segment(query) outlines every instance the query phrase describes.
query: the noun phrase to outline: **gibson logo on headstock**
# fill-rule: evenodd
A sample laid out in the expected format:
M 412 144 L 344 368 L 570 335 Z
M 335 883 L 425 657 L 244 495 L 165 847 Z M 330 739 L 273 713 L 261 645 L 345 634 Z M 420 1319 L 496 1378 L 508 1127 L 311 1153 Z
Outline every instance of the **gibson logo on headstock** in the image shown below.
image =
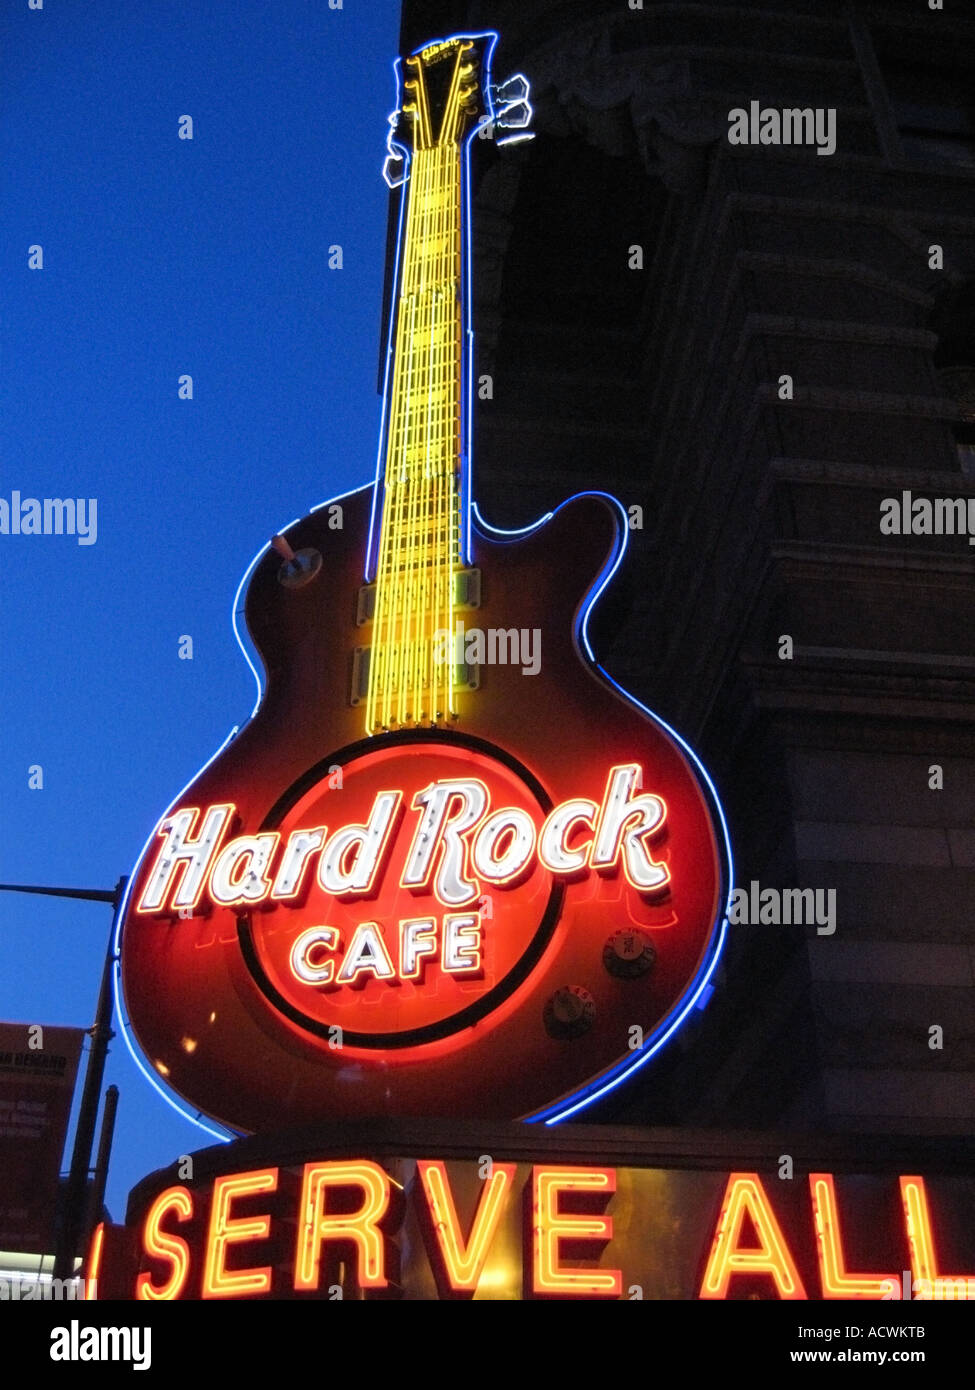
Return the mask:
M 462 42 L 458 39 L 455 38 L 433 44 L 421 51 L 420 56 L 423 61 L 429 63 L 439 61 L 456 51 Z

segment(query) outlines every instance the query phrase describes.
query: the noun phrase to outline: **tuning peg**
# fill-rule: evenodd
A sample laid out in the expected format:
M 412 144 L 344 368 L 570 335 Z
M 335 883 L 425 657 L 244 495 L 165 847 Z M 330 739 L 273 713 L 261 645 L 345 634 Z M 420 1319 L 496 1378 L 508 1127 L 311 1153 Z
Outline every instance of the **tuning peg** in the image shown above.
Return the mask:
M 529 80 L 522 74 L 518 73 L 512 76 L 503 83 L 498 85 L 495 90 L 496 99 L 504 104 L 528 101 L 530 90 Z
M 398 187 L 405 182 L 408 174 L 408 161 L 404 147 L 396 143 L 394 136 L 402 116 L 409 110 L 408 106 L 393 111 L 388 118 L 388 128 L 386 142 L 387 151 L 382 170 L 382 175 L 390 190 Z
M 502 129 L 523 130 L 530 124 L 533 112 L 529 103 L 521 101 L 501 109 L 495 116 L 495 125 Z
M 494 123 L 498 128 L 524 132 L 530 123 L 533 113 L 529 98 L 530 92 L 530 82 L 523 74 L 519 73 L 512 76 L 493 90 L 492 96 L 495 107 Z
M 391 153 L 386 156 L 383 166 L 382 176 L 390 190 L 401 186 L 405 181 L 407 174 L 407 162 L 402 154 Z

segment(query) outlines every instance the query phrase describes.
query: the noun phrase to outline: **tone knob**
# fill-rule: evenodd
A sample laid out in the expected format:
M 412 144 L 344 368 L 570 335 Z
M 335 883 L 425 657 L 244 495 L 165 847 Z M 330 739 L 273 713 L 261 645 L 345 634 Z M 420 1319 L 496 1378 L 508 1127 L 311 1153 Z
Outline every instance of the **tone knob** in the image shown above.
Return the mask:
M 595 1002 L 590 992 L 581 986 L 564 986 L 556 991 L 547 1002 L 543 1011 L 543 1019 L 546 1030 L 551 1037 L 561 1040 L 576 1038 L 588 1031 L 595 1017 Z
M 322 555 L 317 549 L 307 548 L 295 552 L 283 536 L 277 535 L 272 538 L 271 545 L 284 561 L 278 571 L 278 582 L 288 589 L 296 589 L 302 587 L 312 581 L 322 568 Z
M 613 934 L 606 942 L 603 952 L 603 963 L 608 972 L 616 978 L 635 979 L 647 974 L 652 969 L 656 959 L 656 950 L 648 935 L 640 929 L 624 929 Z

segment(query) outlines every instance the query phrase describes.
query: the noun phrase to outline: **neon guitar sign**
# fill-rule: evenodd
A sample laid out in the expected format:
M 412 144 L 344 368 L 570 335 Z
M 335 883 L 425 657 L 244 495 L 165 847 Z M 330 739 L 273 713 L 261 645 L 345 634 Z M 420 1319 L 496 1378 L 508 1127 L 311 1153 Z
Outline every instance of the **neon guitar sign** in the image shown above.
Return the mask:
M 710 780 L 681 738 L 616 685 L 591 652 L 588 617 L 623 558 L 627 514 L 608 494 L 583 493 L 519 533 L 498 532 L 482 519 L 471 498 L 468 162 L 471 141 L 485 125 L 523 136 L 530 112 L 526 79 L 492 86 L 493 34 L 471 34 L 429 44 L 396 65 L 398 100 L 390 125 L 384 176 L 402 199 L 377 480 L 308 514 L 261 552 L 248 572 L 244 616 L 267 677 L 259 707 L 164 814 L 134 873 L 121 921 L 121 981 L 129 1022 L 154 1073 L 195 1108 L 239 1131 L 342 1118 L 428 1113 L 553 1121 L 578 1112 L 649 1060 L 702 998 L 721 948 L 731 873 L 726 829 Z M 536 633 L 537 663 L 478 661 L 453 633 Z M 328 524 L 340 504 L 342 528 Z

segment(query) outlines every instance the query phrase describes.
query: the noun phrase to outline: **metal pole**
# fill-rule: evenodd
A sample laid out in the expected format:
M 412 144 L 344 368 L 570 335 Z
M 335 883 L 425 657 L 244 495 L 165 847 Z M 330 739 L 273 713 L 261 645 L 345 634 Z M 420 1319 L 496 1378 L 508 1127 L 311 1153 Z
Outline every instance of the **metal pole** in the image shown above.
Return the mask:
M 76 1130 L 70 1170 L 64 1196 L 62 1216 L 55 1255 L 54 1278 L 70 1279 L 74 1273 L 74 1263 L 84 1231 L 87 1202 L 87 1185 L 108 1045 L 114 1034 L 111 1028 L 112 1014 L 111 975 L 114 962 L 114 944 L 116 928 L 127 879 L 124 875 L 118 882 L 112 895 L 114 907 L 111 932 L 104 960 L 95 1022 L 91 1032 L 91 1042 Z
M 113 1084 L 106 1091 L 97 1156 L 81 1242 L 82 1249 L 87 1250 L 92 1232 L 100 1219 L 104 1202 L 111 1148 L 113 1140 L 119 1094 L 118 1087 Z
M 112 890 L 66 888 L 34 885 L 0 884 L 0 890 L 19 892 L 35 895 L 54 896 L 71 899 L 78 899 L 110 903 L 117 906 L 119 893 L 118 886 Z M 119 882 L 125 884 L 124 878 Z

